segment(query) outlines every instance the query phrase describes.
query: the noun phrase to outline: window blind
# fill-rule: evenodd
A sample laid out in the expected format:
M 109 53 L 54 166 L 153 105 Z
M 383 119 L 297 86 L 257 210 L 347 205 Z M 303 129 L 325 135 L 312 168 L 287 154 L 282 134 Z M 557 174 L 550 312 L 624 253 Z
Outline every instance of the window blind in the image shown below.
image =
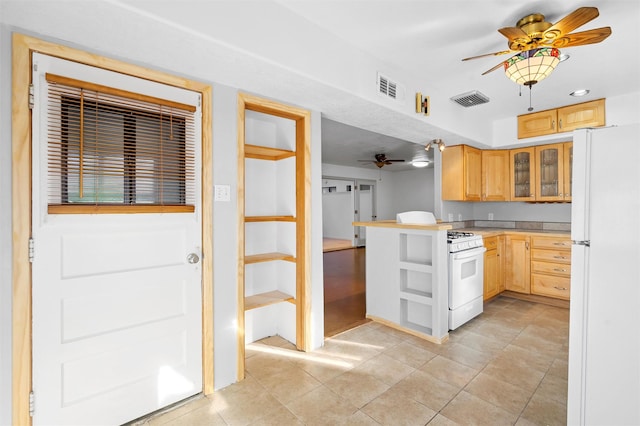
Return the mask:
M 49 213 L 118 212 L 194 212 L 195 200 L 195 141 L 194 106 L 184 104 L 51 74 L 47 74 L 48 90 L 47 120 L 48 124 L 47 173 L 47 192 Z

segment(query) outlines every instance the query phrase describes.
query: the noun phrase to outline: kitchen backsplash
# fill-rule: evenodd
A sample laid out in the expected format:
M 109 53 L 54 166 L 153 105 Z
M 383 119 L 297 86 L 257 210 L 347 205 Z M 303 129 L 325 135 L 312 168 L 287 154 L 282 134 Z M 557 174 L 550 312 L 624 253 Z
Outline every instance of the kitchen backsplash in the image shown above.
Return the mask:
M 452 225 L 453 229 L 470 228 L 480 228 L 484 227 L 489 228 L 513 229 L 547 231 L 565 231 L 569 232 L 571 229 L 571 223 L 563 222 L 547 222 L 525 221 L 477 220 L 468 220 L 466 221 L 460 221 L 448 222 Z

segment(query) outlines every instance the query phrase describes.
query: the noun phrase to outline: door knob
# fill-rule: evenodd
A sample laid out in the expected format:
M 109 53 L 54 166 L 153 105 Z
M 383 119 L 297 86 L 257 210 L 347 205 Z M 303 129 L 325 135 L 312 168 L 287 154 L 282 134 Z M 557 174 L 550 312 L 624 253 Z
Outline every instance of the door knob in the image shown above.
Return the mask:
M 195 253 L 190 253 L 189 255 L 188 253 L 187 259 L 188 263 L 193 264 L 197 264 L 199 261 L 200 260 L 198 255 Z

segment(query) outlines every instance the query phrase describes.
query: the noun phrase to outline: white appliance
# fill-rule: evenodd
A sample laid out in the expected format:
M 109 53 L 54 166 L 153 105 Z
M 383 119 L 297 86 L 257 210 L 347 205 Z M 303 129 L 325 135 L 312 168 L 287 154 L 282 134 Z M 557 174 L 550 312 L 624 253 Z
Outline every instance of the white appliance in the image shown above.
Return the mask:
M 573 138 L 572 247 L 568 395 L 567 420 L 569 425 L 640 425 L 640 158 L 640 124 L 616 127 L 576 130 Z
M 449 301 L 448 324 L 449 330 L 455 329 L 483 312 L 483 306 L 484 254 L 486 250 L 483 245 L 482 236 L 467 232 L 447 231 L 447 238 L 449 257 L 448 261 L 449 273 Z

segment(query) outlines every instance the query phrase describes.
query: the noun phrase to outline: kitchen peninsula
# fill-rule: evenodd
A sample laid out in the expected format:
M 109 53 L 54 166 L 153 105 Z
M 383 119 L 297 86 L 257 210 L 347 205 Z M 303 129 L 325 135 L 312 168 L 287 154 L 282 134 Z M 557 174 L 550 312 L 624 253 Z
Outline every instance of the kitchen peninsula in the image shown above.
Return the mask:
M 393 221 L 353 222 L 355 226 L 366 226 L 366 317 L 436 343 L 442 343 L 448 339 L 448 280 L 447 257 L 447 230 L 452 228 L 450 224 L 435 224 L 429 225 L 400 223 Z

